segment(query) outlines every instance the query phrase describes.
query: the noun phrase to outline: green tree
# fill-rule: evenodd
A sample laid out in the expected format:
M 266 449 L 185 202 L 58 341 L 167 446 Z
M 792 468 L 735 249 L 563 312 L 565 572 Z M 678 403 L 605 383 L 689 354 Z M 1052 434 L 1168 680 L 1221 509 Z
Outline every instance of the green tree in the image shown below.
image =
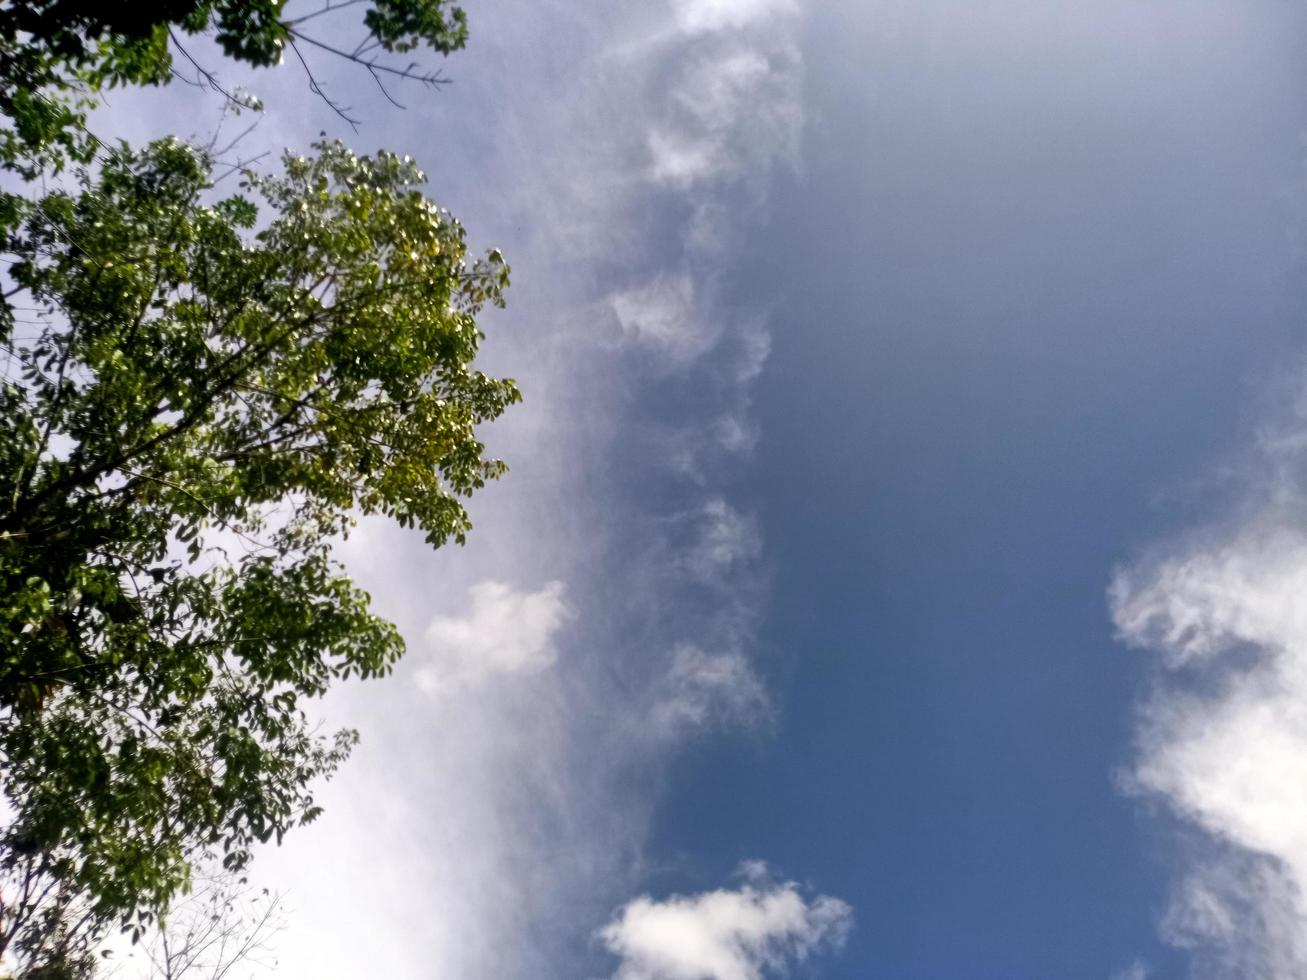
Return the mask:
M 293 17 L 287 13 L 288 0 L 26 0 L 0 4 L 0 112 L 11 120 L 11 128 L 0 130 L 0 161 L 33 177 L 44 166 L 59 165 L 67 158 L 88 162 L 95 146 L 83 129 L 84 115 L 99 89 L 129 84 L 160 85 L 195 71 L 201 81 L 232 99 L 212 72 L 191 56 L 180 40 L 187 35 L 210 35 L 228 58 L 258 67 L 278 66 L 290 51 L 308 75 L 310 87 L 347 120 L 350 116 L 342 104 L 328 97 L 310 70 L 310 54 L 347 59 L 366 71 L 388 97 L 387 80 L 408 80 L 431 86 L 441 81 L 440 73 L 393 57 L 428 50 L 445 56 L 463 47 L 468 36 L 465 11 L 446 0 L 367 0 L 361 18 L 364 37 L 356 47 L 340 47 L 321 38 L 314 29 L 323 17 L 358 8 L 365 0 L 329 0 Z M 175 54 L 180 54 L 185 72 L 178 71 Z
M 463 539 L 471 524 L 461 500 L 505 469 L 485 454 L 476 429 L 520 398 L 515 385 L 471 369 L 482 336 L 474 319 L 485 303 L 500 304 L 509 271 L 497 251 L 472 262 L 461 226 L 419 191 L 423 177 L 412 161 L 386 153 L 361 158 L 334 141 L 317 144 L 313 157 L 286 156 L 279 176 L 246 176 L 240 193 L 218 198 L 205 154 L 167 139 L 139 153 L 120 146 L 79 177 L 75 191 L 2 199 L 11 284 L 0 311 L 0 774 L 12 816 L 0 846 L 0 950 L 40 949 L 49 924 L 75 913 L 85 935 L 113 926 L 144 929 L 186 885 L 192 864 L 213 858 L 232 871 L 245 867 L 253 848 L 316 816 L 311 784 L 336 769 L 354 742 L 353 732 L 318 737 L 305 716 L 305 703 L 338 679 L 384 675 L 402 652 L 402 640 L 331 559 L 331 542 L 348 532 L 355 514 L 382 514 L 421 531 L 432 546 Z

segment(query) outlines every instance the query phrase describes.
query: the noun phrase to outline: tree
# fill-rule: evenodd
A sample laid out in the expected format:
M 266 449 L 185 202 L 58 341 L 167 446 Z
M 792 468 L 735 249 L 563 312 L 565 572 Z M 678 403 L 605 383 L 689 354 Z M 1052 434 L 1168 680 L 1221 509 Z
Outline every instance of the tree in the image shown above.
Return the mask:
M 257 67 L 279 65 L 289 49 L 308 75 L 310 87 L 342 116 L 354 123 L 343 104 L 328 97 L 313 75 L 306 51 L 345 59 L 365 70 L 392 102 L 386 80 L 408 80 L 432 87 L 442 81 L 440 73 L 390 57 L 427 49 L 445 56 L 463 47 L 468 36 L 465 11 L 446 0 L 368 0 L 362 18 L 364 38 L 352 49 L 329 43 L 313 32 L 319 17 L 358 7 L 364 0 L 323 0 L 323 5 L 293 17 L 286 15 L 287 0 L 134 0 L 114 3 L 101 0 L 28 0 L 0 5 L 0 112 L 11 120 L 13 128 L 0 130 L 0 161 L 33 177 L 43 166 L 60 165 L 67 157 L 87 163 L 96 145 L 81 125 L 98 89 L 128 84 L 159 85 L 194 72 L 198 82 L 237 100 L 183 45 L 180 36 L 209 34 L 229 58 Z M 182 57 L 184 72 L 175 65 L 174 50 Z
M 84 911 L 85 902 L 66 903 L 50 895 L 43 913 L 46 920 L 40 929 L 26 931 L 18 957 L 22 980 L 91 980 L 95 977 L 122 977 L 124 968 L 130 977 L 152 980 L 222 980 L 241 967 L 276 968 L 271 946 L 272 938 L 285 927 L 284 895 L 265 888 L 253 888 L 244 877 L 224 870 L 214 873 L 195 873 L 190 891 L 170 905 L 166 915 L 160 916 L 137 948 L 121 964 L 112 947 L 98 949 L 100 937 Z M 14 974 L 5 974 L 5 980 L 14 980 Z
M 55 920 L 76 910 L 96 931 L 117 923 L 140 934 L 187 885 L 191 865 L 212 856 L 230 871 L 245 867 L 253 847 L 317 816 L 311 784 L 334 771 L 354 743 L 353 732 L 321 737 L 309 725 L 304 705 L 336 679 L 384 675 L 403 651 L 401 639 L 331 558 L 331 541 L 348 533 L 355 514 L 382 514 L 422 531 L 431 545 L 463 540 L 471 525 L 461 500 L 505 469 L 487 457 L 475 431 L 520 398 L 515 385 L 471 369 L 482 336 L 474 319 L 486 302 L 500 305 L 509 270 L 496 251 L 472 263 L 461 226 L 418 191 L 423 177 L 411 160 L 386 153 L 360 158 L 335 141 L 316 144 L 314 157 L 285 156 L 280 176 L 245 176 L 240 192 L 218 199 L 204 153 L 167 139 L 138 152 L 120 146 L 79 176 L 75 191 L 0 199 L 10 279 L 0 316 L 0 772 L 13 819 L 0 836 L 0 953 L 33 947 L 49 903 L 18 900 L 13 881 L 27 878 L 29 896 L 68 896 Z
M 283 895 L 265 889 L 253 889 L 228 872 L 205 879 L 183 902 L 172 908 L 145 946 L 150 965 L 149 977 L 153 980 L 222 980 L 240 966 L 273 966 L 269 945 L 273 936 L 283 928 Z

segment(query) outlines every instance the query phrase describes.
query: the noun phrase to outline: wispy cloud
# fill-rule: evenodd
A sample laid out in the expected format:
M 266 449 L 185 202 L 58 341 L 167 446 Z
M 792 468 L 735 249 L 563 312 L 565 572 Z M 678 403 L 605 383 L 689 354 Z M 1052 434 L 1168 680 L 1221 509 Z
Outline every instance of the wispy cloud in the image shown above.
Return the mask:
M 651 160 L 649 178 L 683 189 L 746 177 L 753 166 L 795 153 L 795 105 L 787 96 L 796 56 L 791 48 L 759 48 L 746 42 L 712 43 L 696 53 L 672 89 L 659 119 L 649 129 L 646 139 Z
M 777 19 L 798 13 L 798 6 L 795 0 L 674 0 L 673 6 L 679 23 L 683 29 L 691 33 L 738 29 L 753 25 L 760 21 Z
M 660 901 L 645 895 L 627 903 L 598 935 L 607 949 L 622 959 L 613 980 L 760 980 L 763 976 L 784 977 L 792 975 L 792 968 L 815 953 L 840 947 L 852 923 L 852 911 L 844 901 L 824 895 L 806 898 L 795 883 L 772 881 L 764 864 L 752 861 L 743 868 L 747 879 L 740 887 L 686 896 L 674 895 Z
M 738 511 L 721 498 L 717 497 L 708 499 L 692 518 L 696 533 L 694 538 L 681 554 L 681 566 L 697 581 L 707 584 L 721 581 L 732 569 L 754 562 L 761 553 L 761 538 L 755 521 Z
M 1147 966 L 1142 961 L 1135 961 L 1127 967 L 1113 974 L 1110 980 L 1148 980 L 1150 972 Z
M 607 298 L 618 323 L 624 342 L 641 348 L 651 355 L 667 357 L 674 365 L 683 366 L 710 350 L 717 342 L 720 331 L 705 323 L 702 315 L 694 306 L 694 282 L 687 273 L 669 277 L 660 277 L 642 286 L 616 291 Z
M 1136 758 L 1122 779 L 1127 790 L 1164 804 L 1186 827 L 1176 888 L 1161 927 L 1169 941 L 1194 950 L 1201 970 L 1216 976 L 1277 978 L 1307 974 L 1307 706 L 1307 485 L 1299 479 L 1304 461 L 1301 418 L 1285 434 L 1264 438 L 1248 469 L 1258 475 L 1230 516 L 1168 545 L 1116 575 L 1110 589 L 1113 618 L 1124 641 L 1160 653 L 1162 669 L 1138 716 Z
M 706 729 L 756 725 L 770 717 L 771 703 L 765 687 L 746 656 L 738 651 L 710 653 L 690 644 L 682 644 L 674 649 L 671 666 L 655 689 L 655 699 L 651 714 L 655 732 L 671 737 L 697 733 Z
M 426 657 L 426 665 L 418 669 L 414 678 L 422 689 L 441 694 L 478 686 L 494 675 L 538 672 L 552 665 L 557 657 L 555 634 L 573 616 L 564 601 L 564 584 L 554 580 L 535 592 L 519 591 L 502 582 L 486 581 L 470 588 L 471 608 L 462 616 L 436 616 L 424 632 L 425 648 L 413 655 Z

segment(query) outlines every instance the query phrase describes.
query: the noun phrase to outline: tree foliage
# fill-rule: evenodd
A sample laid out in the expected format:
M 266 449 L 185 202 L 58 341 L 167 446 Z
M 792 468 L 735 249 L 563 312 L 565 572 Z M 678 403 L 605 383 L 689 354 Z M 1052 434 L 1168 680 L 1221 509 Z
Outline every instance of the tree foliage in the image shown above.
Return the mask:
M 448 0 L 367 0 L 362 16 L 363 40 L 354 48 L 339 48 L 312 33 L 316 18 L 359 6 L 364 0 L 324 0 L 324 5 L 293 17 L 287 13 L 288 0 L 133 0 L 119 3 L 102 0 L 28 0 L 0 4 L 0 110 L 13 124 L 0 132 L 0 160 L 31 175 L 66 158 L 88 162 L 94 145 L 80 125 L 96 91 L 121 85 L 161 85 L 179 74 L 175 54 L 207 84 L 225 94 L 215 76 L 181 46 L 181 36 L 208 35 L 228 58 L 257 67 L 278 65 L 290 49 L 307 72 L 310 65 L 300 46 L 355 62 L 383 88 L 386 77 L 434 84 L 440 80 L 438 72 L 424 71 L 415 64 L 383 60 L 385 55 L 405 54 L 423 49 L 446 55 L 462 48 L 467 40 L 467 14 Z M 327 97 L 310 72 L 310 87 Z M 340 103 L 327 99 L 344 116 Z
M 0 310 L 0 770 L 13 818 L 0 840 L 0 949 L 37 933 L 51 894 L 76 897 L 93 926 L 145 927 L 187 883 L 191 863 L 212 854 L 228 869 L 244 868 L 254 847 L 317 815 L 311 783 L 336 769 L 354 742 L 354 734 L 317 735 L 304 708 L 335 679 L 383 675 L 403 651 L 400 637 L 331 559 L 331 541 L 348 532 L 354 514 L 383 514 L 422 532 L 432 545 L 462 540 L 471 525 L 461 500 L 505 469 L 485 454 L 476 430 L 520 398 L 515 385 L 472 369 L 481 336 L 475 318 L 485 303 L 500 304 L 509 270 L 497 252 L 470 261 L 461 226 L 419 192 L 422 176 L 411 161 L 386 153 L 360 158 L 337 142 L 319 143 L 312 157 L 286 156 L 279 176 L 246 176 L 239 193 L 218 198 L 205 154 L 167 139 L 138 152 L 121 146 L 79 177 L 75 190 L 0 201 L 12 284 Z M 13 882 L 26 876 L 45 889 L 42 901 L 17 901 Z

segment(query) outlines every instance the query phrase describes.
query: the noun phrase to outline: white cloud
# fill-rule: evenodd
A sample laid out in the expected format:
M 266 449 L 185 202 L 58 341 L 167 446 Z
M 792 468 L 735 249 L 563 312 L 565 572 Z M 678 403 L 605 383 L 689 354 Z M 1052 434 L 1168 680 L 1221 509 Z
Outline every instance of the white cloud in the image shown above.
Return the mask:
M 1211 542 L 1192 553 L 1163 561 L 1142 576 L 1122 575 L 1112 586 L 1115 622 L 1127 640 L 1161 649 L 1173 671 L 1189 666 L 1210 668 L 1205 691 L 1189 691 L 1179 683 L 1166 687 L 1143 709 L 1139 759 L 1132 773 L 1133 784 L 1147 792 L 1161 794 L 1189 818 L 1240 846 L 1281 857 L 1307 885 L 1307 880 L 1307 734 L 1307 622 L 1300 607 L 1307 588 L 1307 538 L 1287 525 L 1268 535 L 1265 527 L 1240 531 L 1227 540 Z
M 734 414 L 725 414 L 720 416 L 712 423 L 711 431 L 720 446 L 729 452 L 736 453 L 749 453 L 756 447 L 759 437 L 758 428 L 746 419 Z
M 610 295 L 608 300 L 624 337 L 629 342 L 665 355 L 674 363 L 688 363 L 712 348 L 720 337 L 720 330 L 713 327 L 695 308 L 695 291 L 693 282 L 688 275 L 663 276 L 641 287 L 618 291 Z
M 501 582 L 485 581 L 470 588 L 471 609 L 462 617 L 437 616 L 424 633 L 427 662 L 415 675 L 417 684 L 427 691 L 442 692 L 478 685 L 496 674 L 536 673 L 551 666 L 556 661 L 555 634 L 573 615 L 564 601 L 564 584 L 555 580 L 536 592 L 518 591 Z
M 669 669 L 658 685 L 652 716 L 655 733 L 665 736 L 675 736 L 705 728 L 750 725 L 765 719 L 770 715 L 770 702 L 764 685 L 747 657 L 738 652 L 709 653 L 692 644 L 682 644 L 675 648 Z
M 852 910 L 843 900 L 822 895 L 806 900 L 794 882 L 772 883 L 761 862 L 751 862 L 743 868 L 749 879 L 736 890 L 719 890 L 691 896 L 674 895 L 661 902 L 645 895 L 628 903 L 598 935 L 609 950 L 622 959 L 613 980 L 760 980 L 763 976 L 782 977 L 791 975 L 791 967 L 814 953 L 840 947 L 852 925 Z
M 735 366 L 735 375 L 738 382 L 744 384 L 755 379 L 760 375 L 771 352 L 771 336 L 766 330 L 756 327 L 742 332 L 740 349 Z
M 1127 790 L 1160 802 L 1198 834 L 1187 834 L 1173 900 L 1162 922 L 1163 935 L 1176 945 L 1193 949 L 1206 969 L 1216 976 L 1276 978 L 1307 974 L 1307 675 L 1307 513 L 1291 478 L 1302 450 L 1295 440 L 1264 440 L 1254 469 L 1271 474 L 1227 524 L 1206 529 L 1117 574 L 1110 588 L 1111 612 L 1123 640 L 1159 652 L 1163 668 L 1150 696 L 1139 708 L 1135 759 L 1121 780 Z
M 1284 523 L 1268 511 L 1223 540 L 1209 540 L 1188 551 L 1146 567 L 1118 575 L 1112 586 L 1113 614 L 1119 630 L 1134 643 L 1163 651 L 1172 666 L 1219 657 L 1241 643 L 1280 648 L 1294 645 L 1298 637 L 1307 637 L 1307 606 L 1297 600 L 1307 585 L 1307 540 L 1292 526 L 1297 520 L 1286 514 Z
M 1150 972 L 1147 966 L 1141 961 L 1136 961 L 1129 966 L 1113 974 L 1111 980 L 1148 980 Z
M 675 0 L 674 7 L 678 22 L 684 31 L 693 33 L 743 28 L 768 19 L 797 12 L 797 4 L 792 0 Z
M 692 56 L 670 87 L 669 98 L 646 135 L 650 180 L 684 189 L 710 183 L 763 178 L 775 161 L 794 160 L 801 117 L 799 98 L 800 62 L 797 53 L 788 46 L 761 47 L 734 39 L 713 44 Z M 713 219 L 724 215 L 709 208 L 697 213 L 690 229 L 694 240 L 709 240 Z
M 707 584 L 719 583 L 733 569 L 756 560 L 761 552 L 761 537 L 754 520 L 742 514 L 718 496 L 707 501 L 694 519 L 697 526 L 697 538 L 681 558 L 684 569 L 697 581 Z
M 716 173 L 724 164 L 719 157 L 720 149 L 711 140 L 673 131 L 659 129 L 651 132 L 648 137 L 649 150 L 652 161 L 650 172 L 653 179 L 678 183 L 690 183 Z

